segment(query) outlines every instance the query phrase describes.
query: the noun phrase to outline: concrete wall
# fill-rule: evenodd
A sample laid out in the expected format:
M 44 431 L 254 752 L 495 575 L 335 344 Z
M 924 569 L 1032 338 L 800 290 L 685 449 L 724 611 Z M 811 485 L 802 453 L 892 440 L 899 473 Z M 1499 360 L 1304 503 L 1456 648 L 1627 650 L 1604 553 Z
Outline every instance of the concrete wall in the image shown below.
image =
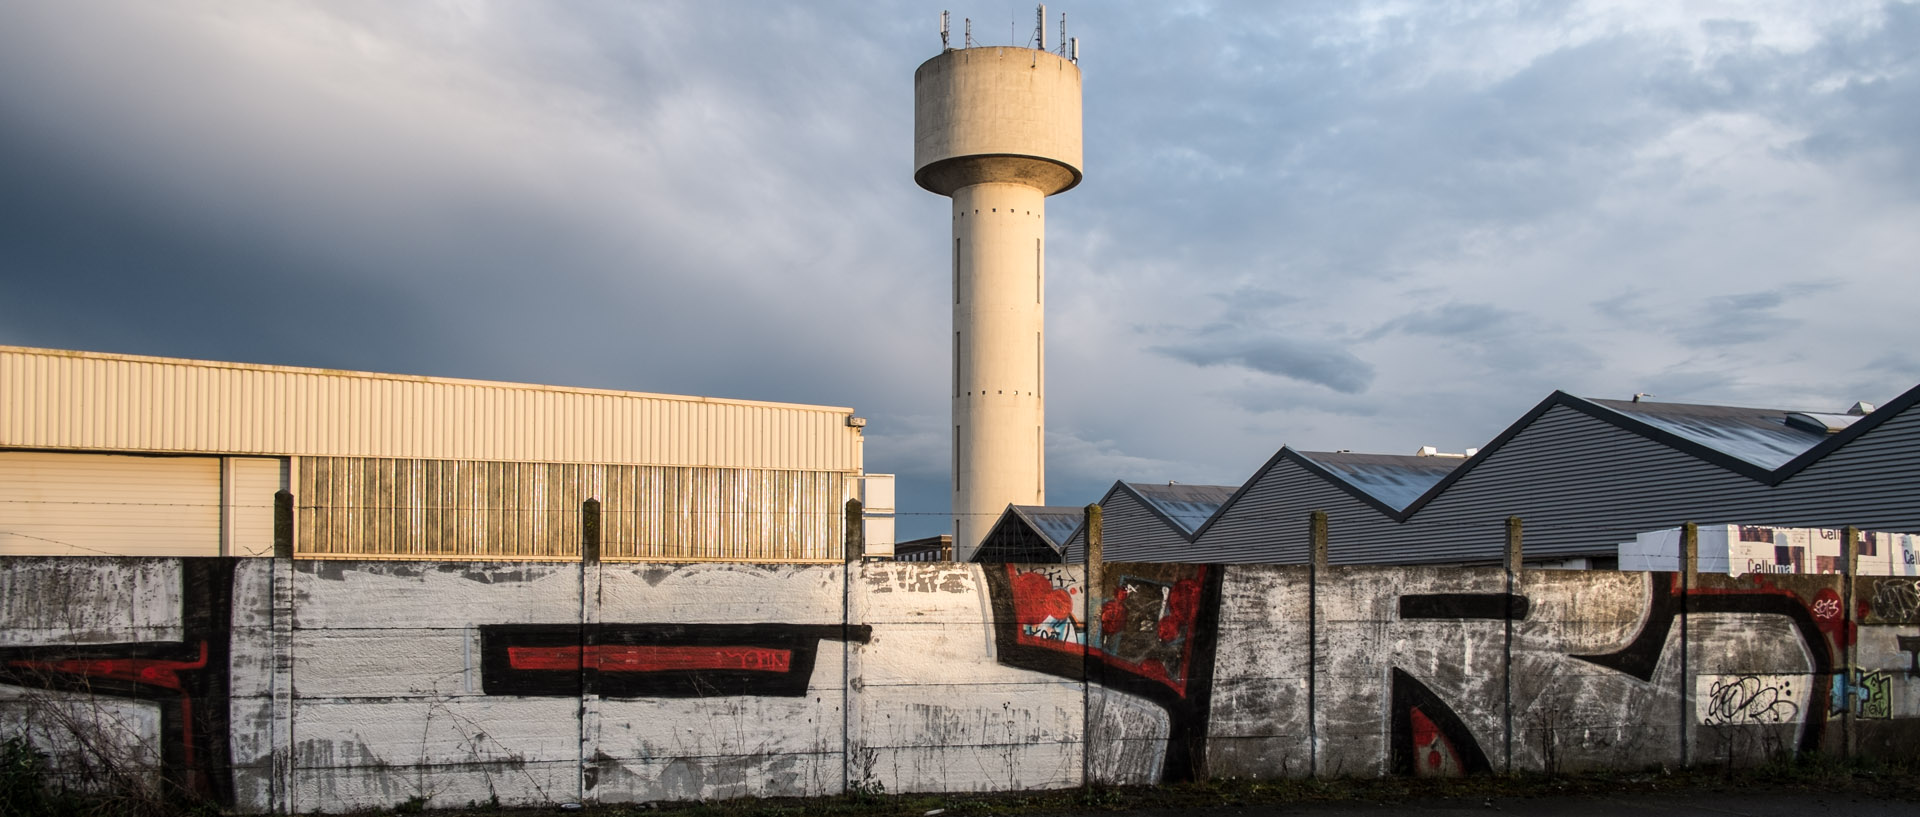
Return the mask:
M 42 558 L 0 558 L 0 734 L 26 733 L 58 754 L 83 736 L 242 811 L 336 812 L 423 798 L 436 805 L 651 801 L 762 795 L 1038 789 L 1095 781 L 1137 783 L 1205 776 L 1416 775 L 1760 762 L 1783 751 L 1909 757 L 1920 745 L 1920 590 L 1912 577 L 1750 576 L 1387 567 L 1107 564 L 1097 567 L 1091 606 L 1082 567 L 881 563 L 841 566 Z

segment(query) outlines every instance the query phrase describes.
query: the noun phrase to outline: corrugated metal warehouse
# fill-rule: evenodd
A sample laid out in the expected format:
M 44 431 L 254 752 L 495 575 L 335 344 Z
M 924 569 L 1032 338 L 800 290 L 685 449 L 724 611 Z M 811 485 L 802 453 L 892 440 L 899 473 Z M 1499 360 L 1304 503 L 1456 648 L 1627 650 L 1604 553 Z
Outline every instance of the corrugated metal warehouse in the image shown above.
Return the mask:
M 1495 563 L 1502 556 L 1507 516 L 1522 518 L 1527 559 L 1536 563 L 1610 566 L 1619 545 L 1642 533 L 1691 523 L 1920 532 L 1920 392 L 1919 385 L 1883 407 L 1851 414 L 1587 399 L 1555 392 L 1470 458 L 1310 452 L 1284 447 L 1200 524 L 1190 521 L 1205 504 L 1171 505 L 1152 490 L 1211 488 L 1117 483 L 1103 500 L 1103 555 L 1107 560 L 1221 563 L 1301 563 L 1308 559 L 1309 514 L 1317 510 L 1329 513 L 1329 561 L 1348 564 Z M 1063 550 L 1066 562 L 1083 559 L 1085 532 L 1075 529 Z M 1002 526 L 1019 527 L 1010 510 Z
M 848 408 L 0 346 L 0 554 L 252 555 L 272 552 L 274 492 L 289 489 L 295 498 L 295 553 L 303 557 L 569 559 L 580 555 L 582 502 L 597 497 L 603 507 L 603 559 L 810 562 L 839 560 L 844 542 L 844 502 L 859 493 L 863 437 Z

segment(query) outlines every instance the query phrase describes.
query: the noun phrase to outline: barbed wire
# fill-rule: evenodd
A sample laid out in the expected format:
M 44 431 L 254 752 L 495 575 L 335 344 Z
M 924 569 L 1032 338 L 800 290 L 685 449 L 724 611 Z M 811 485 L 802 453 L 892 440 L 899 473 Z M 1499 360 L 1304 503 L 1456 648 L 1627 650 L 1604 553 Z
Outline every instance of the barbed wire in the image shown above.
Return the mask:
M 428 513 L 502 513 L 548 515 L 582 514 L 580 503 L 551 505 L 303 504 L 295 503 L 296 512 L 310 514 L 379 513 L 405 514 Z M 1401 522 L 1379 513 L 1328 514 L 1330 525 L 1346 520 L 1359 520 L 1360 524 L 1457 530 L 1502 527 L 1509 516 L 1520 516 L 1525 531 L 1594 531 L 1593 524 L 1555 521 L 1522 514 L 1498 514 L 1471 520 L 1410 519 Z M 845 518 L 843 505 L 827 509 L 690 507 L 608 507 L 602 499 L 601 517 L 633 517 L 674 518 L 739 516 Z M 112 507 L 222 508 L 273 509 L 273 503 L 139 502 L 119 500 L 41 500 L 4 498 L 0 505 Z M 1167 514 L 1175 522 L 1193 522 L 1193 531 L 1208 521 L 1220 524 L 1306 523 L 1317 508 L 1268 513 L 1219 515 Z M 1705 525 L 1752 525 L 1837 530 L 1850 526 L 1842 524 L 1812 524 L 1751 521 L 1769 515 L 1766 511 L 1693 514 L 1666 527 L 1674 527 L 1689 521 Z M 922 511 L 892 511 L 863 509 L 862 516 L 887 518 L 1001 518 L 1008 512 Z M 1850 525 L 1864 532 L 1900 533 L 1871 525 Z M 1117 520 L 1109 514 L 1104 523 L 1112 528 Z M 1741 521 L 1698 521 L 1732 517 Z
M 0 532 L 0 533 L 8 536 L 35 540 L 56 545 L 99 554 L 106 556 L 119 556 L 124 554 L 78 544 L 10 530 Z

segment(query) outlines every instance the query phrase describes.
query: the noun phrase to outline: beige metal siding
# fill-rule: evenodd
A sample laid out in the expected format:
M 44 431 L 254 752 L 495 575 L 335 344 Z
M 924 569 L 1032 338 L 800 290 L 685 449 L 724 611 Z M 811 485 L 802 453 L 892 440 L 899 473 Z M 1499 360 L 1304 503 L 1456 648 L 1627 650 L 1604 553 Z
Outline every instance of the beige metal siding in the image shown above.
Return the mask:
M 841 508 L 849 490 L 845 473 L 824 471 L 361 458 L 302 457 L 295 468 L 296 552 L 303 557 L 401 558 L 578 559 L 582 503 L 597 496 L 602 502 L 602 557 L 609 560 L 823 562 L 840 560 L 844 525 Z
M 223 489 L 227 514 L 223 532 L 226 554 L 237 556 L 270 556 L 273 552 L 274 520 L 274 495 L 285 486 L 286 461 L 276 458 L 227 458 Z
M 144 457 L 38 452 L 0 451 L 0 555 L 218 556 L 221 542 L 221 496 L 220 459 L 211 457 Z
M 563 463 L 567 462 L 853 472 L 861 468 L 860 434 L 846 425 L 848 408 L 744 401 L 327 370 L 88 353 L 0 346 L 0 448 L 28 448 Z

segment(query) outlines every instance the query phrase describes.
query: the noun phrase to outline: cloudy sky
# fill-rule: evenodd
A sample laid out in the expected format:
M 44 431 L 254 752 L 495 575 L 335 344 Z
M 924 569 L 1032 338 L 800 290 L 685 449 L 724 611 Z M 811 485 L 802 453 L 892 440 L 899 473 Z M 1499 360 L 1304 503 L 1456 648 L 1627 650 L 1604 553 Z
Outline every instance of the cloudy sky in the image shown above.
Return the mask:
M 1082 43 L 1086 182 L 1049 202 L 1048 499 L 1060 505 L 1093 502 L 1113 479 L 1239 484 L 1281 445 L 1394 453 L 1480 446 L 1551 392 L 1825 410 L 1887 399 L 1920 382 L 1920 5 L 1900 2 L 1405 3 L 1401 2 L 1052 4 Z M 905 535 L 947 527 L 948 205 L 911 183 L 912 71 L 938 52 L 938 4 L 383 2 L 0 2 L 0 343 L 854 406 L 869 419 L 868 470 L 901 474 Z M 953 2 L 984 46 L 1028 42 L 1030 5 Z

